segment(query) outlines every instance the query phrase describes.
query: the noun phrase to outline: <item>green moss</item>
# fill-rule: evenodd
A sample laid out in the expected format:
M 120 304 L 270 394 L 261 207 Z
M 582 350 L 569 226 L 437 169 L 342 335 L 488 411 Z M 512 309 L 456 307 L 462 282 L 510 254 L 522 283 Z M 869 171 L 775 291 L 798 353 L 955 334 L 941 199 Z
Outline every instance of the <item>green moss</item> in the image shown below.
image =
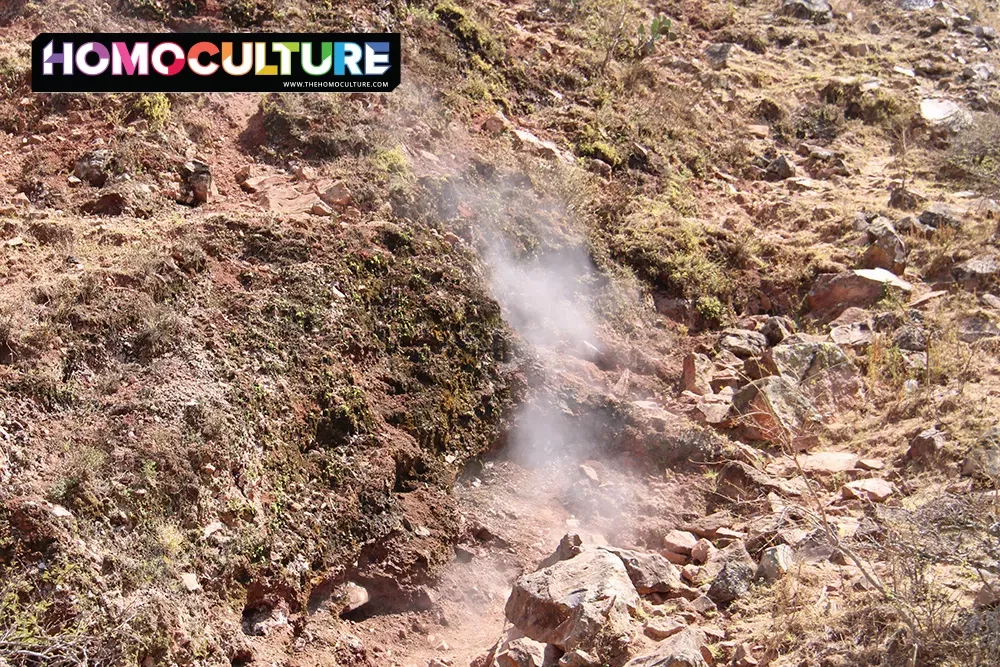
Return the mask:
M 503 57 L 504 50 L 489 30 L 485 28 L 469 16 L 465 10 L 449 0 L 445 0 L 435 5 L 434 12 L 445 25 L 465 46 L 489 60 L 497 60 Z
M 622 163 L 622 159 L 618 151 L 610 143 L 600 140 L 585 142 L 577 143 L 577 153 L 582 156 L 600 160 L 608 164 L 613 167 L 618 167 Z
M 405 174 L 409 172 L 409 162 L 401 148 L 396 147 L 391 149 L 377 149 L 372 158 L 372 163 L 375 168 L 382 172 L 399 174 Z
M 618 167 L 623 161 L 620 153 L 600 131 L 592 127 L 586 127 L 581 133 L 577 143 L 577 154 L 581 156 L 600 160 L 614 167 Z

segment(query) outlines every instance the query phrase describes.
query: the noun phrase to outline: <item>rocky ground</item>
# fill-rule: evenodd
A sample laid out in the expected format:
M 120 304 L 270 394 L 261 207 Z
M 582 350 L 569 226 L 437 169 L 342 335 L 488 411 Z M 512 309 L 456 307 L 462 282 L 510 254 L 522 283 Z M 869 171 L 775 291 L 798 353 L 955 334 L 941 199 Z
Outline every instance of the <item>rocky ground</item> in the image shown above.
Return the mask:
M 406 667 L 992 665 L 1000 661 L 1000 534 L 997 520 L 1000 297 L 997 293 L 1000 132 L 994 3 L 777 0 L 728 4 L 683 0 L 328 3 L 293 0 L 12 0 L 0 12 L 0 665 L 397 665 Z M 403 34 L 404 84 L 389 95 L 32 95 L 28 44 L 39 31 L 181 31 L 394 31 Z

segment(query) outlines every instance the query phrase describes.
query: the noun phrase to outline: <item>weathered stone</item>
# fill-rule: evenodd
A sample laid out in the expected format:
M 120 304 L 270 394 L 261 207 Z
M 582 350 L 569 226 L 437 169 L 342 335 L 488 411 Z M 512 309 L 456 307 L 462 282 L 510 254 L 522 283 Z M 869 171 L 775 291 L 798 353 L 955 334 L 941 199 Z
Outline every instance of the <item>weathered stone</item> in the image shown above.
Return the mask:
M 102 149 L 87 153 L 80 157 L 75 164 L 74 175 L 78 178 L 92 186 L 99 187 L 104 186 L 108 179 L 108 169 L 110 158 L 110 151 Z
M 859 371 L 853 362 L 838 345 L 831 343 L 801 343 L 773 347 L 765 354 L 764 364 L 774 372 L 789 380 L 821 413 L 831 414 L 844 407 L 852 406 L 864 398 L 863 385 Z
M 768 344 L 773 346 L 779 344 L 787 337 L 793 334 L 796 330 L 795 322 L 786 317 L 778 316 L 774 316 L 767 319 L 761 329 L 761 333 L 766 339 Z
M 866 229 L 870 244 L 862 258 L 863 268 L 874 269 L 879 268 L 888 270 L 897 275 L 902 275 L 906 267 L 907 251 L 904 241 L 886 218 L 876 217 Z
M 641 595 L 647 595 L 653 593 L 675 594 L 683 588 L 677 568 L 662 555 L 655 553 L 647 553 L 621 549 L 606 548 L 621 560 L 636 591 Z
M 952 270 L 952 277 L 967 289 L 984 289 L 993 285 L 1000 271 L 1000 257 L 990 254 L 975 257 L 958 264 Z
M 734 48 L 740 48 L 731 43 L 720 43 L 712 44 L 705 48 L 704 53 L 706 59 L 713 68 L 718 69 L 724 69 L 728 64 L 730 55 Z
M 735 394 L 728 418 L 749 439 L 781 443 L 787 440 L 798 449 L 808 448 L 816 442 L 818 427 L 823 419 L 810 401 L 786 378 L 780 375 L 763 378 L 750 383 Z
M 702 635 L 693 628 L 687 628 L 667 639 L 661 642 L 654 653 L 637 657 L 626 663 L 625 667 L 708 667 L 701 652 L 703 642 Z
M 692 533 L 702 538 L 709 539 L 713 539 L 718 536 L 719 530 L 730 528 L 733 522 L 732 516 L 728 512 L 720 511 L 709 515 L 699 517 L 691 521 L 681 524 L 681 529 Z
M 690 353 L 685 358 L 683 363 L 682 380 L 683 390 L 702 395 L 714 393 L 711 386 L 713 363 L 707 356 L 699 353 Z
M 970 113 L 953 101 L 939 98 L 926 98 L 920 102 L 919 109 L 920 115 L 925 124 L 933 129 L 951 134 L 955 133 L 972 124 L 972 117 Z
M 961 219 L 963 215 L 963 211 L 955 207 L 941 203 L 935 203 L 930 206 L 924 211 L 920 215 L 918 219 L 920 223 L 935 230 L 945 227 L 950 227 L 957 228 L 961 227 Z
M 707 594 L 716 604 L 726 604 L 746 594 L 749 590 L 756 573 L 756 564 L 747 551 L 743 543 L 738 540 L 717 553 L 714 562 L 721 565 L 721 569 L 715 577 Z
M 706 563 L 716 550 L 715 546 L 708 539 L 700 538 L 691 549 L 691 557 L 694 562 L 701 564 Z
M 544 559 L 539 564 L 539 569 L 545 568 L 564 560 L 567 560 L 574 557 L 583 551 L 583 541 L 580 535 L 575 532 L 569 532 L 562 537 L 555 551 Z
M 927 334 L 922 328 L 912 325 L 906 325 L 897 329 L 893 336 L 893 344 L 898 348 L 902 350 L 915 351 L 925 351 L 927 348 Z
M 780 8 L 779 13 L 786 16 L 811 21 L 818 24 L 829 22 L 832 17 L 832 9 L 829 3 L 824 0 L 783 0 Z
M 692 549 L 695 545 L 697 541 L 696 536 L 689 532 L 675 529 L 668 532 L 664 537 L 664 549 L 676 553 L 686 555 L 690 555 Z
M 699 397 L 695 405 L 695 410 L 694 417 L 703 423 L 713 426 L 726 426 L 732 402 L 732 395 L 720 395 L 710 394 Z
M 367 589 L 353 582 L 346 582 L 345 589 L 346 605 L 342 612 L 349 612 L 358 609 L 366 604 L 370 601 L 370 595 Z
M 766 496 L 769 492 L 774 492 L 788 496 L 800 496 L 800 491 L 788 482 L 773 477 L 741 461 L 732 460 L 726 463 L 720 471 L 716 479 L 716 493 L 723 497 L 733 500 L 747 500 Z M 721 528 L 714 533 L 719 535 Z
M 498 112 L 486 118 L 481 125 L 481 129 L 485 132 L 496 135 L 505 131 L 509 126 L 509 122 L 503 114 Z
M 959 339 L 964 342 L 970 343 L 986 339 L 990 339 L 1000 337 L 1000 328 L 992 318 L 982 312 L 963 317 L 957 322 L 957 331 Z
M 558 662 L 558 667 L 601 667 L 602 661 L 590 653 L 577 649 L 564 653 L 560 658 Z
M 246 178 L 240 182 L 241 188 L 245 191 L 251 194 L 257 194 L 269 188 L 287 183 L 288 179 L 286 175 L 276 175 L 272 174 Z
M 889 498 L 894 492 L 894 486 L 885 480 L 878 478 L 870 478 L 848 482 L 842 489 L 842 496 L 846 499 L 856 499 L 879 503 L 883 502 Z
M 762 553 L 756 572 L 756 577 L 772 584 L 789 572 L 794 563 L 794 551 L 786 543 L 765 549 Z
M 194 573 L 182 573 L 180 576 L 181 582 L 185 590 L 192 593 L 198 591 L 201 587 L 196 574 Z
M 264 210 L 280 214 L 312 214 L 313 209 L 318 205 L 323 204 L 322 200 L 317 194 L 311 193 L 303 194 L 290 185 L 270 187 L 260 195 L 259 203 Z
M 869 321 L 864 322 L 858 322 L 832 327 L 829 335 L 832 342 L 840 346 L 856 350 L 862 350 L 870 345 L 874 340 L 875 333 Z
M 924 430 L 919 433 L 910 441 L 910 445 L 906 455 L 908 459 L 915 460 L 924 460 L 933 457 L 941 451 L 947 442 L 946 434 L 933 427 Z
M 515 139 L 515 143 L 518 147 L 529 151 L 545 159 L 552 160 L 559 160 L 565 162 L 572 162 L 572 158 L 562 152 L 554 142 L 541 140 L 529 131 L 516 129 L 512 133 Z
M 775 181 L 784 180 L 795 175 L 796 169 L 793 162 L 783 155 L 780 155 L 769 162 L 765 170 L 765 178 L 770 181 Z
M 352 196 L 350 191 L 342 181 L 326 181 L 315 184 L 314 190 L 323 202 L 335 209 L 342 209 L 348 206 L 352 203 Z
M 740 359 L 761 355 L 767 348 L 767 338 L 759 332 L 742 329 L 726 329 L 722 333 L 717 344 L 718 350 L 725 350 L 730 352 Z
M 198 160 L 190 160 L 181 167 L 181 175 L 186 189 L 181 199 L 181 203 L 196 205 L 209 202 L 216 193 L 210 168 L 208 164 Z
M 660 641 L 673 636 L 683 631 L 687 626 L 686 624 L 671 618 L 654 618 L 647 621 L 644 625 L 643 630 L 645 635 L 655 640 Z
M 858 455 L 848 452 L 816 452 L 798 457 L 799 464 L 804 472 L 822 476 L 843 473 L 855 468 L 859 460 Z
M 620 636 L 629 633 L 630 612 L 639 605 L 639 597 L 622 560 L 607 550 L 594 548 L 584 550 L 576 556 L 517 579 L 505 607 L 506 617 L 526 636 L 537 641 L 552 644 L 565 651 L 579 648 L 586 650 L 599 640 L 599 636 Z
M 544 661 L 545 645 L 526 637 L 519 637 L 503 642 L 496 654 L 496 667 L 542 667 Z
M 806 298 L 809 308 L 815 311 L 836 311 L 851 306 L 865 307 L 874 304 L 884 296 L 887 289 L 892 288 L 907 292 L 913 291 L 911 285 L 885 269 L 857 269 L 838 274 L 820 274 Z
M 913 192 L 901 187 L 897 187 L 891 191 L 888 203 L 889 207 L 900 210 L 911 211 L 916 209 L 925 199 L 922 195 Z

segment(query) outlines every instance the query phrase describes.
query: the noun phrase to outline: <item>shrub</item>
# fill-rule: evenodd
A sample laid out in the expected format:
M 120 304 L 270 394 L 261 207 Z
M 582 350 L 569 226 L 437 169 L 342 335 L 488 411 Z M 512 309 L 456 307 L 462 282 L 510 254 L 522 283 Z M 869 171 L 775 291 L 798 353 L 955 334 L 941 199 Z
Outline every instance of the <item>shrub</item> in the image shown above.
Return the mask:
M 162 128 L 169 119 L 171 106 L 169 98 L 164 93 L 141 93 L 127 101 L 125 108 L 128 120 L 146 119 L 152 128 Z

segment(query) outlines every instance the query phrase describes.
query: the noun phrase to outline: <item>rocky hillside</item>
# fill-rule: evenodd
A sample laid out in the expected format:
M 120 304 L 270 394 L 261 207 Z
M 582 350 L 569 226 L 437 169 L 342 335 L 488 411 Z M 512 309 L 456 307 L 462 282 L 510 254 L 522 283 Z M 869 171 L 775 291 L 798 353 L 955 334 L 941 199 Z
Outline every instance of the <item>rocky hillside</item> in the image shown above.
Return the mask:
M 339 3 L 298 0 L 5 0 L 0 18 L 0 665 L 335 665 L 404 667 L 995 665 L 1000 659 L 1000 534 L 996 502 L 1000 466 L 1000 238 L 1000 111 L 995 2 L 753 0 L 732 4 L 685 0 L 498 0 Z M 38 32 L 177 31 L 389 31 L 403 34 L 404 82 L 393 94 L 33 95 L 28 44 Z

